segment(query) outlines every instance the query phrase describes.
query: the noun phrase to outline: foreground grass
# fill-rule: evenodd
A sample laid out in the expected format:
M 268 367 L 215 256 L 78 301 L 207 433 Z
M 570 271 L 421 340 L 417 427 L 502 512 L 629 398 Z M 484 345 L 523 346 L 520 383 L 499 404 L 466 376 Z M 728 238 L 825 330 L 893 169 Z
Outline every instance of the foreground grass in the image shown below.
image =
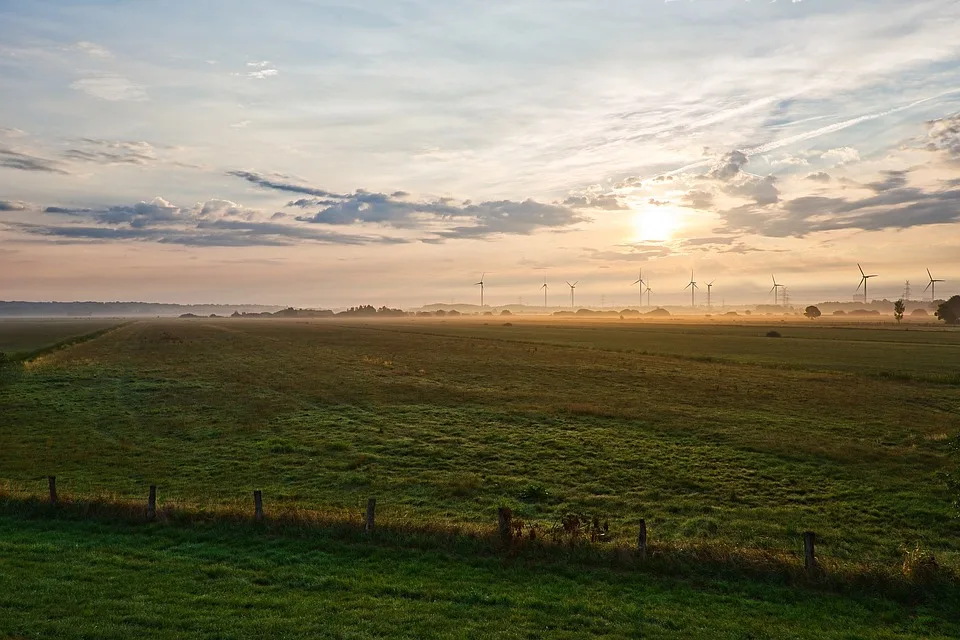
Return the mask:
M 954 614 L 959 603 L 955 591 L 919 594 L 906 601 L 854 593 L 840 594 L 740 578 L 678 579 L 637 571 L 535 559 L 511 558 L 450 546 L 431 550 L 389 537 L 346 536 L 335 530 L 283 535 L 249 526 L 196 525 L 192 526 L 140 525 L 46 517 L 39 519 L 6 510 L 0 513 L 0 610 L 0 636 L 81 638 L 300 637 L 362 638 L 495 637 L 526 638 L 544 637 L 823 638 L 947 638 L 960 636 L 960 624 Z
M 946 438 L 958 428 L 960 389 L 947 385 L 879 379 L 843 371 L 768 368 L 751 363 L 686 361 L 597 346 L 599 339 L 662 346 L 660 332 L 647 336 L 634 328 L 562 327 L 567 344 L 542 327 L 554 345 L 518 341 L 513 327 L 474 325 L 350 324 L 267 321 L 138 322 L 74 347 L 42 356 L 0 385 L 5 420 L 0 425 L 0 477 L 41 491 L 46 474 L 58 475 L 62 490 L 83 496 L 107 492 L 143 500 L 148 484 L 160 485 L 161 498 L 248 505 L 251 489 L 262 489 L 267 507 L 347 508 L 357 511 L 373 495 L 387 514 L 426 520 L 492 523 L 497 505 L 511 506 L 522 519 L 552 525 L 564 512 L 579 511 L 609 519 L 615 538 L 633 539 L 639 519 L 645 518 L 655 541 L 714 541 L 767 549 L 796 550 L 803 530 L 817 531 L 824 555 L 857 562 L 893 564 L 918 545 L 933 551 L 941 563 L 957 568 L 959 547 L 948 495 L 935 475 L 946 463 Z M 783 350 L 785 343 L 759 337 L 760 344 Z M 807 346 L 798 339 L 794 349 L 799 361 Z

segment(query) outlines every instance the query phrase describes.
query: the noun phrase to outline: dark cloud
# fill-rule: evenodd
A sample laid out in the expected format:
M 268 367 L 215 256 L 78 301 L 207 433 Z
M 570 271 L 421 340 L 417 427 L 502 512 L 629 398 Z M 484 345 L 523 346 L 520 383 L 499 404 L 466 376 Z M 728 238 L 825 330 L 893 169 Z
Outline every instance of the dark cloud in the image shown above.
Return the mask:
M 8 223 L 9 227 L 29 234 L 57 238 L 61 241 L 143 241 L 190 246 L 285 246 L 303 242 L 358 245 L 375 243 L 382 244 L 404 243 L 412 240 L 375 235 L 347 234 L 316 229 L 307 225 L 276 222 L 279 218 L 274 214 L 269 222 L 256 220 L 259 212 L 247 209 L 227 200 L 211 200 L 191 208 L 181 208 L 159 197 L 147 202 L 97 209 L 87 209 L 52 206 L 44 209 L 44 213 L 66 216 L 84 221 L 64 224 Z
M 804 178 L 807 180 L 824 183 L 830 182 L 832 178 L 828 173 L 821 171 L 817 172 L 811 173 Z
M 703 210 L 708 210 L 712 208 L 714 203 L 714 195 L 709 192 L 695 189 L 690 191 L 682 197 L 682 202 L 685 207 Z
M 315 224 L 334 225 L 374 224 L 401 229 L 424 229 L 437 238 L 480 238 L 498 234 L 528 234 L 542 228 L 561 228 L 585 220 L 568 206 L 542 203 L 529 199 L 522 201 L 508 200 L 457 204 L 451 197 L 425 202 L 413 202 L 400 199 L 396 196 L 359 189 L 352 194 L 339 194 L 321 189 L 297 185 L 278 179 L 268 179 L 256 173 L 232 170 L 229 174 L 265 188 L 314 196 L 289 202 L 288 206 L 303 208 L 322 207 L 316 213 L 296 217 L 297 221 Z M 447 228 L 437 228 L 445 222 Z
M 0 147 L 0 168 L 7 168 L 33 172 L 42 172 L 66 175 L 68 172 L 61 168 L 59 164 L 55 161 L 15 151 L 5 147 Z
M 707 174 L 708 177 L 725 182 L 730 181 L 738 177 L 749 160 L 746 154 L 739 150 L 735 150 L 726 154 L 719 160 L 714 165 Z
M 929 121 L 927 125 L 927 148 L 932 151 L 945 151 L 953 160 L 960 160 L 960 113 L 946 118 Z
M 776 177 L 772 175 L 762 177 L 750 177 L 733 184 L 727 186 L 724 191 L 732 195 L 736 195 L 753 199 L 759 206 L 764 206 L 778 203 L 780 200 L 780 193 L 776 185 L 777 181 Z
M 907 185 L 907 176 L 910 170 L 904 170 L 892 171 L 881 172 L 884 177 L 881 180 L 866 184 L 866 187 L 878 193 L 897 189 L 901 189 Z
M 658 207 L 666 206 L 672 204 L 668 201 L 661 201 L 654 198 L 649 198 L 648 203 L 653 206 Z
M 954 188 L 930 192 L 914 188 L 894 188 L 867 197 L 856 199 L 816 196 L 806 196 L 788 201 L 777 207 L 761 209 L 752 205 L 745 205 L 721 212 L 726 225 L 718 230 L 725 233 L 738 232 L 764 235 L 773 237 L 802 236 L 815 232 L 848 229 L 864 230 L 903 229 L 918 226 L 960 222 L 960 189 Z
M 18 211 L 22 211 L 27 208 L 26 204 L 20 201 L 10 201 L 0 200 L 0 211 L 7 212 Z
M 275 190 L 308 195 L 324 198 L 330 198 L 341 199 L 350 197 L 349 195 L 339 194 L 320 189 L 312 188 L 279 181 L 271 179 L 254 172 L 242 171 L 229 171 L 227 174 L 247 181 L 258 186 Z M 283 179 L 287 176 L 276 175 L 277 178 Z
M 89 138 L 80 138 L 76 140 L 77 147 L 66 150 L 62 155 L 71 160 L 101 164 L 127 164 L 144 165 L 157 160 L 154 147 L 147 142 L 131 141 L 112 141 Z
M 601 195 L 587 195 L 571 196 L 564 200 L 562 204 L 569 207 L 579 209 L 625 210 L 629 208 L 618 200 L 615 194 L 603 194 Z

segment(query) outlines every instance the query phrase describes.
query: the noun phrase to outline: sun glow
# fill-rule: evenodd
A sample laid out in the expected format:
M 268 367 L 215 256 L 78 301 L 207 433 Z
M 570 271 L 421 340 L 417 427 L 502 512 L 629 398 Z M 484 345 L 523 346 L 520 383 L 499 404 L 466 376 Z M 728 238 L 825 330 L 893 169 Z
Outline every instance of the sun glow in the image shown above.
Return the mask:
M 635 241 L 654 242 L 672 240 L 682 225 L 683 212 L 678 209 L 670 206 L 661 206 L 641 205 L 644 207 L 635 213 L 632 219 Z

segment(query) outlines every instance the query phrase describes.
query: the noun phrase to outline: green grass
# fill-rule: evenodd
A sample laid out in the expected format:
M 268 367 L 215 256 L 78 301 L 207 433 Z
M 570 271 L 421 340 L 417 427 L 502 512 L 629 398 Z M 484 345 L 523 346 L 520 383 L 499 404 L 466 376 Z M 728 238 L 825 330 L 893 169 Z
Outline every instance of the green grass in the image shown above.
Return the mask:
M 251 490 L 262 489 L 267 510 L 345 508 L 358 515 L 370 495 L 385 518 L 494 526 L 497 505 L 511 506 L 520 518 L 550 526 L 569 510 L 607 518 L 617 541 L 633 540 L 642 517 L 656 543 L 726 545 L 797 553 L 803 530 L 817 531 L 822 557 L 842 562 L 895 568 L 918 543 L 948 568 L 960 569 L 960 549 L 950 497 L 937 475 L 947 464 L 948 439 L 960 428 L 960 385 L 943 384 L 960 373 L 960 332 L 777 323 L 780 339 L 762 337 L 772 325 L 662 325 L 620 322 L 543 322 L 511 318 L 511 328 L 498 321 L 344 323 L 292 321 L 148 321 L 127 325 L 84 343 L 40 356 L 0 381 L 0 478 L 40 495 L 47 474 L 56 474 L 61 492 L 144 500 L 148 484 L 160 485 L 160 500 L 251 508 Z M 715 578 L 693 586 L 604 573 L 588 571 L 591 592 L 567 596 L 587 607 L 597 598 L 653 597 L 645 616 L 694 607 L 678 628 L 688 637 L 713 631 L 692 623 L 712 606 L 746 617 L 745 589 L 801 600 L 808 597 L 740 578 L 732 596 L 694 606 L 701 589 L 719 589 Z M 418 599 L 389 631 L 363 625 L 360 611 L 338 611 L 335 617 L 364 637 L 416 628 L 416 615 L 439 622 L 462 614 L 456 604 L 419 609 Z M 829 600 L 842 610 L 819 635 L 839 634 L 846 620 L 857 637 L 910 632 L 872 624 L 878 611 L 855 600 Z M 801 604 L 761 609 L 754 635 L 812 614 Z M 103 534 L 121 548 L 144 535 L 105 524 Z M 67 546 L 79 527 L 35 523 Z M 516 623 L 518 636 L 535 634 L 540 615 L 527 612 Z M 206 533 L 197 553 L 209 544 L 252 544 L 244 533 L 235 542 Z M 627 617 L 618 613 L 609 635 L 632 635 Z M 454 564 L 497 561 L 458 551 Z M 97 551 L 80 546 L 75 562 L 92 562 Z M 631 585 L 621 597 L 604 595 L 623 579 Z M 939 634 L 940 614 L 917 614 Z M 56 582 L 48 566 L 36 568 L 37 580 Z M 409 581 L 390 573 L 391 588 L 409 588 Z M 433 579 L 447 591 L 456 589 L 441 571 Z M 417 557 L 384 550 L 398 565 Z M 464 568 L 463 585 L 485 583 Z M 542 568 L 523 569 L 535 584 Z M 246 617 L 248 634 L 257 635 L 256 621 Z M 438 571 L 427 552 L 423 571 Z M 297 594 L 296 602 L 309 603 L 316 594 Z M 163 567 L 166 557 L 159 551 L 150 561 Z M 796 637 L 819 637 L 814 626 Z M 164 537 L 195 535 L 162 529 Z M 896 605 L 889 616 L 908 615 Z M 359 554 L 364 547 L 340 541 Z
M 0 516 L 0 557 L 6 558 L 0 577 L 0 634 L 15 637 L 97 638 L 194 638 L 227 637 L 326 638 L 538 637 L 817 638 L 951 638 L 960 634 L 955 612 L 959 602 L 954 591 L 902 600 L 859 594 L 843 594 L 733 577 L 708 580 L 653 575 L 649 573 L 544 560 L 505 559 L 494 554 L 448 547 L 430 550 L 389 538 L 344 535 L 334 530 L 303 535 L 275 535 L 252 527 L 135 525 L 6 515 Z
M 0 351 L 12 356 L 24 355 L 59 342 L 82 336 L 118 325 L 121 321 L 114 319 L 88 319 L 70 318 L 68 319 L 0 319 Z

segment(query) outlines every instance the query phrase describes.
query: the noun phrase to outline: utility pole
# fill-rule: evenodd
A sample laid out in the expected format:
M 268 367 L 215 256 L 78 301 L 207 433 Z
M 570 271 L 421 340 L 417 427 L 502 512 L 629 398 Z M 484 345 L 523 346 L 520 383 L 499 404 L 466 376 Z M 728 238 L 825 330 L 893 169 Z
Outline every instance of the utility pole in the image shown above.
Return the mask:
M 905 285 L 903 294 L 903 298 L 905 302 L 909 302 L 911 297 L 911 289 L 910 280 L 905 281 Z

